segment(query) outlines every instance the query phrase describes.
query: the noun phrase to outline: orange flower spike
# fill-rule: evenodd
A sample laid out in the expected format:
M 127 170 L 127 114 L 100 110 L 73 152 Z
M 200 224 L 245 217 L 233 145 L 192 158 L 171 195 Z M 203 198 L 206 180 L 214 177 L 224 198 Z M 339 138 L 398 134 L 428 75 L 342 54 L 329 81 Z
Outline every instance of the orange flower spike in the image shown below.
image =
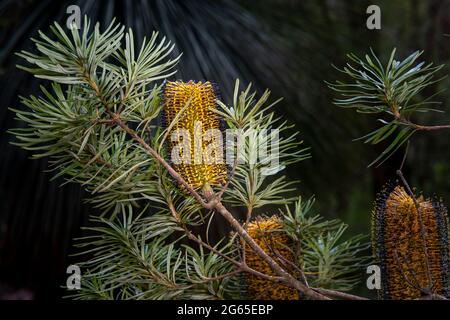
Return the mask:
M 414 201 L 401 186 L 397 186 L 391 192 L 385 191 L 379 195 L 373 217 L 373 251 L 381 270 L 381 282 L 380 299 L 414 299 L 424 295 L 419 288 L 425 289 L 429 286 L 426 257 L 423 247 L 422 236 L 418 212 Z M 449 254 L 448 233 L 446 209 L 441 203 L 420 197 L 417 199 L 426 233 L 425 243 L 427 248 L 428 263 L 432 280 L 432 293 L 448 296 L 449 290 Z
M 163 93 L 163 108 L 165 115 L 165 124 L 166 128 L 171 125 L 168 136 L 169 155 L 174 168 L 183 178 L 187 183 L 195 189 L 200 189 L 208 185 L 224 183 L 228 174 L 223 155 L 223 142 L 215 137 L 206 137 L 205 133 L 214 129 L 221 132 L 221 119 L 211 110 L 216 108 L 217 94 L 213 84 L 209 81 L 203 82 L 196 82 L 168 81 L 165 86 Z M 177 157 L 176 162 L 173 155 Z

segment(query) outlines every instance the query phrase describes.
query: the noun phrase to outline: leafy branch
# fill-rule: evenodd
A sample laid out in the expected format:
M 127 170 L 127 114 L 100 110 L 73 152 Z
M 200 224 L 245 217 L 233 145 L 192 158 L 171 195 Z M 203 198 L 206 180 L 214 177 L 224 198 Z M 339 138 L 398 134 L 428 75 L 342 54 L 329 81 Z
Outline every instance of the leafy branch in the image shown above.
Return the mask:
M 90 33 L 90 21 L 86 18 L 81 33 L 73 27 L 70 38 L 56 22 L 51 29 L 57 40 L 52 40 L 41 32 L 39 40 L 34 40 L 39 54 L 24 52 L 18 54 L 36 68 L 20 67 L 38 77 L 52 81 L 52 91 L 42 88 L 43 97 L 22 98 L 22 103 L 32 111 L 14 109 L 17 119 L 26 123 L 26 127 L 9 130 L 18 138 L 17 145 L 36 153 L 34 157 L 50 157 L 55 175 L 68 177 L 68 182 L 80 182 L 92 195 L 90 201 L 102 210 L 102 217 L 94 220 L 104 226 L 92 228 L 95 236 L 82 239 L 81 248 L 89 248 L 83 253 L 94 257 L 85 264 L 89 269 L 86 285 L 77 298 L 146 298 L 161 299 L 191 297 L 200 298 L 224 298 L 235 295 L 239 287 L 238 274 L 247 273 L 294 288 L 310 298 L 326 299 L 339 293 L 315 289 L 286 270 L 283 264 L 262 249 L 246 231 L 246 224 L 238 221 L 227 207 L 231 205 L 247 207 L 247 224 L 254 209 L 270 204 L 286 205 L 295 200 L 285 195 L 293 190 L 284 177 L 272 178 L 268 177 L 284 170 L 285 166 L 308 157 L 307 148 L 301 148 L 295 134 L 284 137 L 279 141 L 278 154 L 271 154 L 260 163 L 234 161 L 233 172 L 226 185 L 219 189 L 209 185 L 201 190 L 194 189 L 166 160 L 160 137 L 164 135 L 161 127 L 153 123 L 161 111 L 161 86 L 156 82 L 171 76 L 179 58 L 169 59 L 173 46 L 164 39 L 158 41 L 156 33 L 137 50 L 131 29 L 125 33 L 124 28 L 114 22 L 101 33 L 98 23 Z M 270 94 L 267 90 L 258 100 L 249 85 L 242 93 L 236 81 L 233 105 L 229 106 L 218 100 L 221 109 L 216 111 L 227 123 L 230 128 L 241 130 L 248 136 L 255 130 L 278 129 L 279 135 L 285 135 L 290 126 L 276 118 L 271 110 L 274 104 L 266 104 Z M 232 246 L 234 238 L 226 239 L 216 245 L 210 244 L 192 231 L 192 227 L 202 225 L 212 213 L 218 213 L 228 222 L 245 245 L 255 252 L 274 272 L 275 276 L 262 273 L 249 267 Z M 337 243 L 345 228 L 341 227 L 325 236 L 328 252 L 319 251 L 321 255 L 333 256 L 331 248 L 337 248 L 337 254 L 343 254 L 346 261 L 357 261 L 358 257 L 346 253 L 360 247 L 359 241 Z M 243 145 L 244 155 L 251 154 L 252 150 L 276 137 L 270 132 L 261 141 L 249 138 Z M 346 277 L 345 272 L 339 271 L 339 262 L 331 261 L 326 268 L 336 270 L 333 279 Z M 351 282 L 342 281 L 338 286 L 346 290 L 351 287 Z M 195 243 L 198 249 L 181 242 L 187 238 Z M 311 257 L 304 260 L 306 264 L 314 259 L 318 254 L 311 253 Z M 276 167 L 267 167 L 273 160 L 278 160 Z M 176 184 L 184 187 L 184 192 L 177 189 Z M 341 298 L 352 298 L 347 294 L 342 294 Z M 313 241 L 303 237 L 301 241 Z M 125 48 L 120 47 L 124 39 Z
M 443 77 L 435 79 L 435 75 L 443 66 L 435 66 L 431 63 L 427 64 L 418 60 L 424 51 L 416 51 L 403 60 L 395 60 L 396 51 L 394 48 L 386 65 L 383 65 L 373 51 L 362 59 L 353 54 L 347 55 L 350 61 L 343 69 L 335 68 L 353 81 L 349 82 L 337 81 L 333 83 L 328 83 L 329 87 L 341 96 L 333 101 L 335 105 L 345 108 L 355 108 L 359 113 L 378 114 L 389 114 L 390 120 L 378 119 L 383 126 L 360 138 L 364 143 L 377 144 L 389 139 L 393 139 L 389 145 L 369 166 L 376 164 L 380 165 L 385 161 L 418 131 L 430 131 L 446 129 L 450 129 L 450 125 L 424 125 L 415 123 L 411 118 L 414 114 L 432 111 L 439 111 L 431 107 L 438 104 L 434 99 L 440 92 L 421 99 L 420 94 L 428 87 L 442 80 Z

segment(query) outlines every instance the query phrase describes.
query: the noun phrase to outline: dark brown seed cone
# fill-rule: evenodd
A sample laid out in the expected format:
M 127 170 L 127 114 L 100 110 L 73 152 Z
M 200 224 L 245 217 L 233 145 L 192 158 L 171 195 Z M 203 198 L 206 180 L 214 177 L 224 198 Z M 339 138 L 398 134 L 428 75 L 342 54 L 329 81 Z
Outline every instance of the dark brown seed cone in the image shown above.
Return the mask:
M 422 236 L 418 213 L 414 201 L 400 185 L 384 191 L 378 197 L 373 217 L 373 251 L 381 270 L 381 281 L 382 287 L 379 293 L 380 299 L 415 299 L 425 295 L 419 288 L 425 289 L 429 285 L 425 251 L 423 247 Z M 416 200 L 419 205 L 425 230 L 425 240 L 432 283 L 431 291 L 436 294 L 447 296 L 449 287 L 448 234 L 446 209 L 441 203 L 420 197 Z

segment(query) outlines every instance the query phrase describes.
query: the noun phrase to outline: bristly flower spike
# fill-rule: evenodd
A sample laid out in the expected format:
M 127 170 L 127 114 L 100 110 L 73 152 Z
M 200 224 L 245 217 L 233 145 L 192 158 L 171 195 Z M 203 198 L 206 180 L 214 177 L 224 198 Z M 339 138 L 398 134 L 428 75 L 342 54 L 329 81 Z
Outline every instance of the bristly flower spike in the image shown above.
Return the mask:
M 213 135 L 209 137 L 207 132 L 221 132 L 223 128 L 222 121 L 214 111 L 217 107 L 217 88 L 210 82 L 196 82 L 168 81 L 164 87 L 163 108 L 165 116 L 165 126 L 168 131 L 169 143 L 169 155 L 173 167 L 193 189 L 208 189 L 211 185 L 224 183 L 227 176 L 227 167 L 224 160 L 223 151 L 223 141 Z
M 438 201 L 419 197 L 417 201 L 425 231 L 425 239 L 426 251 L 423 244 L 419 215 L 413 198 L 400 186 L 386 188 L 378 197 L 373 217 L 373 251 L 381 271 L 381 288 L 379 295 L 381 299 L 413 299 L 420 298 L 428 289 L 430 293 L 448 296 L 449 282 L 449 250 L 447 213 L 445 207 Z M 431 288 L 429 281 L 431 276 Z

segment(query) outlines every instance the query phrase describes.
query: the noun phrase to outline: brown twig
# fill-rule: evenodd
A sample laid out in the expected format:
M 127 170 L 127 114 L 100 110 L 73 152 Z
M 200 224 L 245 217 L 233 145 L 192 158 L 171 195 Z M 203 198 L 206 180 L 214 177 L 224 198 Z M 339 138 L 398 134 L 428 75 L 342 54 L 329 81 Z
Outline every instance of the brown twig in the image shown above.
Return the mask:
M 191 195 L 195 197 L 195 199 L 207 209 L 211 209 L 210 204 L 205 202 L 205 201 L 196 190 L 195 190 L 182 178 L 180 174 L 173 169 L 158 153 L 152 148 L 133 130 L 126 125 L 116 113 L 112 113 L 112 117 L 116 123 L 120 127 L 137 142 L 165 168 L 174 179 L 185 187 Z
M 247 208 L 247 210 L 246 219 L 244 225 L 244 229 L 247 230 L 247 227 L 251 219 L 252 213 L 253 208 L 251 206 Z M 241 237 L 242 240 L 241 241 L 242 253 L 244 263 L 246 260 L 246 251 L 245 253 L 246 244 L 245 239 L 244 241 Z
M 446 129 L 450 129 L 450 125 L 436 125 L 432 126 L 428 125 L 420 125 L 412 122 L 403 118 L 399 121 L 402 122 L 402 123 L 412 127 L 417 130 L 424 131 L 433 131 Z
M 309 284 L 307 280 L 306 275 L 302 268 L 288 259 L 287 259 L 277 250 L 273 250 L 275 255 L 280 259 L 286 264 L 295 269 L 300 275 L 302 279 L 302 280 L 307 287 L 309 287 Z
M 411 122 L 410 120 L 406 118 L 400 113 L 399 108 L 396 104 L 392 104 L 390 108 L 392 113 L 394 117 L 398 122 L 408 126 L 412 127 L 416 130 L 425 131 L 433 131 L 445 129 L 450 129 L 450 125 L 422 125 Z M 385 99 L 385 103 L 389 100 L 386 95 Z
M 405 152 L 403 156 L 402 161 L 398 170 L 402 171 L 407 158 L 408 153 L 409 149 L 410 141 L 408 140 L 406 145 Z

